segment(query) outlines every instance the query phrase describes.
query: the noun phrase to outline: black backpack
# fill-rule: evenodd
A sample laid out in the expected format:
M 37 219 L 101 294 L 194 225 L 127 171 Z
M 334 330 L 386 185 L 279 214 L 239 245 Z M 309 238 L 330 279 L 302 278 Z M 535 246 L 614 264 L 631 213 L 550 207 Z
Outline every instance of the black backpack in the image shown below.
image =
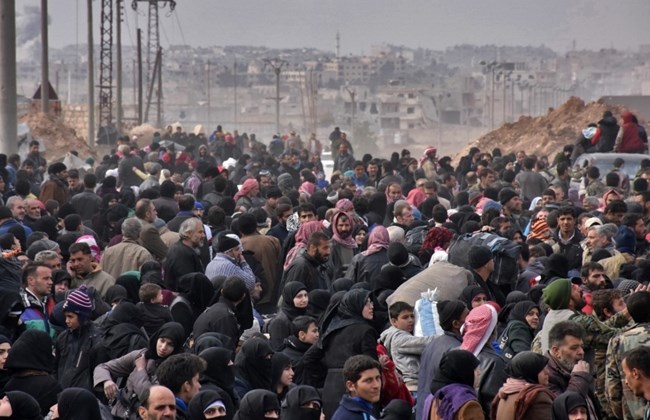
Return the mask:
M 448 250 L 448 261 L 453 264 L 469 269 L 471 269 L 468 259 L 470 248 L 475 245 L 480 246 L 487 246 L 492 251 L 495 265 L 491 280 L 495 285 L 509 285 L 513 288 L 516 284 L 519 273 L 517 261 L 521 253 L 521 246 L 515 242 L 492 233 L 482 232 L 478 232 L 480 233 L 460 235 L 454 238 Z

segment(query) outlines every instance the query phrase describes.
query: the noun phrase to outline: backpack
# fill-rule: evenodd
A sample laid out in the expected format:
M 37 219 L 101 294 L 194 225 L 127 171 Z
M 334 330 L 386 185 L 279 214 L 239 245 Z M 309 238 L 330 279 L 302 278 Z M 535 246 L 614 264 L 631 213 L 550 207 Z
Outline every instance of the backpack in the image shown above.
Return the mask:
M 521 246 L 512 241 L 492 233 L 482 232 L 472 234 L 468 234 L 460 235 L 453 239 L 448 251 L 448 261 L 453 264 L 469 269 L 471 269 L 468 258 L 470 248 L 475 245 L 480 246 L 487 246 L 492 252 L 494 259 L 495 267 L 490 281 L 497 285 L 508 285 L 512 287 L 516 286 L 517 279 L 519 274 L 519 269 L 517 261 L 521 253 Z
M 404 245 L 409 253 L 415 255 L 419 255 L 422 246 L 425 238 L 430 228 L 430 225 L 421 225 L 423 226 L 418 226 L 411 229 L 406 232 Z

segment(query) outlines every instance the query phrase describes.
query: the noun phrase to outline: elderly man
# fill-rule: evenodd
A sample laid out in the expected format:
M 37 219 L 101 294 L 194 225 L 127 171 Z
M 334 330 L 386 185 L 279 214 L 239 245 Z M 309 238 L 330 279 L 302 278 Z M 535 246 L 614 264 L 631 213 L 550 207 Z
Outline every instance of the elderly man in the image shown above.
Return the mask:
M 170 247 L 168 255 L 164 265 L 165 273 L 165 284 L 171 291 L 176 291 L 177 280 L 184 275 L 191 273 L 204 273 L 204 267 L 199 254 L 200 248 L 204 245 L 205 239 L 205 233 L 203 224 L 200 219 L 194 217 L 184 221 L 180 226 L 179 233 L 180 241 Z
M 41 209 L 44 208 L 43 204 L 39 200 L 33 199 L 26 199 L 25 204 L 26 214 L 23 220 L 23 224 L 33 229 L 34 224 L 41 218 Z
M 243 248 L 239 237 L 233 234 L 224 234 L 219 237 L 216 248 L 217 253 L 213 259 L 208 265 L 205 273 L 207 277 L 211 279 L 218 275 L 227 277 L 234 276 L 241 278 L 245 283 L 249 291 L 253 290 L 256 282 L 256 278 L 251 268 L 246 261 L 243 255 Z
M 594 254 L 603 250 L 607 252 L 606 256 L 598 261 L 604 268 L 607 275 L 610 279 L 619 277 L 621 265 L 634 261 L 631 256 L 629 260 L 625 255 L 615 249 L 615 245 L 612 239 L 616 231 L 616 227 L 610 224 L 601 226 L 595 225 L 589 228 L 587 232 L 587 236 L 584 243 L 583 264 L 591 261 Z
M 106 271 L 116 279 L 123 273 L 129 271 L 138 271 L 145 262 L 154 261 L 154 258 L 149 251 L 137 242 L 140 236 L 142 228 L 142 223 L 136 217 L 127 219 L 121 225 L 122 241 L 118 244 L 110 247 L 105 250 L 102 260 L 103 265 Z

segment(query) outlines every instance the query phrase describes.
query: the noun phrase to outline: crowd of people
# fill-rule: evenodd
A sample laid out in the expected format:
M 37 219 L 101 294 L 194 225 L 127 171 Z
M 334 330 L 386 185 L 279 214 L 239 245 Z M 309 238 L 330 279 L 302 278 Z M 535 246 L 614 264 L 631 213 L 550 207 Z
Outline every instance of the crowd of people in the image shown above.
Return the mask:
M 35 140 L 27 156 L 0 156 L 0 391 L 0 418 L 31 419 L 335 419 L 650 419 L 650 294 L 645 285 L 650 274 L 647 224 L 650 220 L 650 158 L 633 178 L 626 175 L 622 158 L 611 168 L 573 167 L 573 145 L 554 158 L 473 148 L 453 168 L 451 159 L 429 146 L 418 159 L 405 149 L 386 158 L 366 154 L 356 159 L 352 142 L 336 127 L 324 146 L 314 134 L 304 141 L 295 131 L 264 144 L 251 135 L 217 129 L 207 137 L 169 128 L 146 145 L 122 136 L 110 154 L 80 170 L 45 161 Z M 332 149 L 334 173 L 326 177 L 320 157 L 324 147 Z M 435 321 L 435 333 L 424 332 L 426 304 Z M 438 293 L 428 300 L 420 295 L 431 289 Z

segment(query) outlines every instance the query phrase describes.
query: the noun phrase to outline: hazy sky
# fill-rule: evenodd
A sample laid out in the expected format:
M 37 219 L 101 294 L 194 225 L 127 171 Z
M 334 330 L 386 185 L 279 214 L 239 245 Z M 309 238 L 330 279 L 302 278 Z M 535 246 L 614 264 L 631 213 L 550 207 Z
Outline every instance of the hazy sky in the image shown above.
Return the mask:
M 627 0 L 619 2 L 608 0 L 178 0 L 176 11 L 170 16 L 168 8 L 161 12 L 161 42 L 163 46 L 186 43 L 194 46 L 227 45 L 251 45 L 284 48 L 314 47 L 334 52 L 336 31 L 341 33 L 341 54 L 368 52 L 371 45 L 385 43 L 439 49 L 463 43 L 509 45 L 545 45 L 561 52 L 568 50 L 575 39 L 579 48 L 595 49 L 613 47 L 621 49 L 637 48 L 639 44 L 650 43 L 647 22 L 650 15 L 650 0 Z M 50 0 L 50 44 L 57 47 L 86 41 L 86 0 Z M 40 31 L 36 12 L 40 9 L 40 0 L 17 0 L 18 17 L 17 28 L 19 46 L 38 36 Z M 140 3 L 139 17 L 131 10 L 131 0 L 125 0 L 127 10 L 124 45 L 134 45 L 137 24 L 146 29 L 146 3 Z M 99 0 L 93 2 L 95 18 L 95 43 L 99 41 Z

